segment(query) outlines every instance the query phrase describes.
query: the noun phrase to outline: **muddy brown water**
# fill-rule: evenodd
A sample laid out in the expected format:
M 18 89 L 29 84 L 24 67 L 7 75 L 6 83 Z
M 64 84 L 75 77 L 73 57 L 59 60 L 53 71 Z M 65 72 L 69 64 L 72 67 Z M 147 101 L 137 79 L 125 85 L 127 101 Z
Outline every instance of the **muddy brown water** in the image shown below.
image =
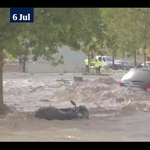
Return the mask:
M 10 114 L 4 117 L 0 118 L 0 141 L 150 141 L 150 94 L 139 89 L 121 88 L 119 87 L 117 82 L 109 77 L 102 77 L 99 79 L 92 77 L 80 83 L 74 83 L 71 76 L 62 76 L 34 75 L 20 75 L 18 76 L 11 75 L 7 76 L 4 76 L 4 94 L 5 104 L 16 109 Z M 88 120 L 80 119 L 68 121 L 62 121 L 56 120 L 52 121 L 42 120 L 34 117 L 31 113 L 40 107 L 51 105 L 59 108 L 66 107 L 72 107 L 70 100 L 75 101 L 77 105 L 83 104 L 90 110 L 90 119 Z M 118 80 L 121 76 L 114 78 Z M 119 98 L 123 99 L 122 101 L 118 101 Z

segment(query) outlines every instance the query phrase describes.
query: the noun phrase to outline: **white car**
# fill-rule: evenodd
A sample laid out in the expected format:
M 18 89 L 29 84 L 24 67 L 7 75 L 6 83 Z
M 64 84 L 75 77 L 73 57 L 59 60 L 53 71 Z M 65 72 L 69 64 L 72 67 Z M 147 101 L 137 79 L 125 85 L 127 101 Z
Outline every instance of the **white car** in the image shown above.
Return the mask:
M 112 67 L 112 63 L 113 59 L 112 56 L 96 56 L 96 59 L 101 61 L 102 63 L 102 67 L 107 67 L 105 66 Z M 115 59 L 114 60 L 115 62 Z
M 150 61 L 146 61 L 146 66 L 149 66 L 150 68 Z M 141 66 L 144 66 L 144 63 L 142 63 Z

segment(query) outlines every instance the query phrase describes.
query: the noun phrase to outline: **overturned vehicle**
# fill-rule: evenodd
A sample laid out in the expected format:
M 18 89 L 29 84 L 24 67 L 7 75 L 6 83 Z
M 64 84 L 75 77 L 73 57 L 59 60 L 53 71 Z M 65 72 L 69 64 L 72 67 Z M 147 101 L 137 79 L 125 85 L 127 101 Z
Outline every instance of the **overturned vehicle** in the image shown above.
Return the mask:
M 70 101 L 74 106 L 73 108 L 66 108 L 58 109 L 55 107 L 50 106 L 48 107 L 42 107 L 38 109 L 35 113 L 35 117 L 42 118 L 40 119 L 55 120 L 69 120 L 73 119 L 82 118 L 89 119 L 89 112 L 87 108 L 83 105 L 81 105 L 77 107 L 75 103 L 76 102 Z

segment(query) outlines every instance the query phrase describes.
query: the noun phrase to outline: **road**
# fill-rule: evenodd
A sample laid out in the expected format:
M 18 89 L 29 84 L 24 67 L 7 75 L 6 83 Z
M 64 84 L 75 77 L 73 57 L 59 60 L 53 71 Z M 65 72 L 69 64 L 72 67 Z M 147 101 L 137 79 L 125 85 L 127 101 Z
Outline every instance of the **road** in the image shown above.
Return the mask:
M 38 73 L 34 74 L 22 73 L 17 73 L 13 72 L 15 73 L 4 73 L 3 76 L 4 80 L 9 79 L 17 79 L 19 80 L 25 78 L 23 79 L 28 78 L 36 78 L 47 79 L 45 78 L 50 79 L 54 79 L 52 78 L 59 79 L 63 79 L 72 80 L 74 76 L 79 76 L 84 78 L 82 79 L 94 80 L 100 78 L 105 78 L 104 76 L 94 75 L 76 75 L 72 73 L 67 73 L 62 75 L 55 73 Z M 125 73 L 109 73 L 109 77 L 110 77 L 118 81 L 120 80 Z

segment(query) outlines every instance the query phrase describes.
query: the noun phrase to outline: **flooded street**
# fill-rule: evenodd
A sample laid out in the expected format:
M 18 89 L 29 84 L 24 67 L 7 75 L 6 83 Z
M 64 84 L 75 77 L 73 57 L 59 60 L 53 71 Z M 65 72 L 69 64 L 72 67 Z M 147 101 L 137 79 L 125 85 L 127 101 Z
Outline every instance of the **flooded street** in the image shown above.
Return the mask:
M 48 75 L 50 74 L 42 75 L 22 75 L 4 74 L 4 100 L 7 105 L 14 109 L 13 113 L 4 118 L 0 118 L 0 141 L 22 141 L 20 140 L 29 141 L 150 141 L 150 94 L 139 89 L 123 88 L 119 88 L 118 81 L 123 75 L 113 75 L 110 77 L 83 76 L 84 81 L 79 83 L 74 83 L 72 75 L 65 76 Z M 37 110 L 39 107 L 52 105 L 58 108 L 71 107 L 70 100 L 73 100 L 77 105 L 84 104 L 89 109 L 90 115 L 90 120 L 80 120 L 82 119 L 67 121 L 58 121 L 60 120 L 49 121 L 35 118 L 31 115 L 33 111 Z

